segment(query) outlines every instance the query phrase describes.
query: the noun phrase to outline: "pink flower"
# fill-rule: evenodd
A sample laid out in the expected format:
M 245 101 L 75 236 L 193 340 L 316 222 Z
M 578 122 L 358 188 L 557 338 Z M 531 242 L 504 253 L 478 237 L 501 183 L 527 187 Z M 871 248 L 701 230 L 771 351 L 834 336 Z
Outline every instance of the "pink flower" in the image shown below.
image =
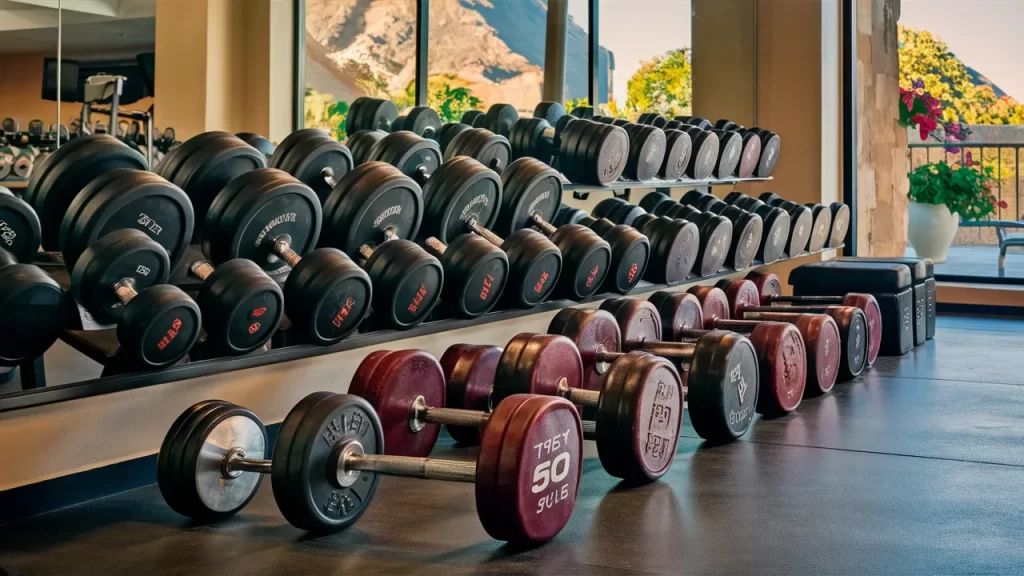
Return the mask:
M 999 207 L 1003 209 L 1009 208 L 1008 207 L 1008 203 L 1004 200 L 1000 200 L 998 204 Z
M 956 147 L 947 147 L 945 151 L 949 154 L 959 154 L 961 151 L 961 149 Z
M 916 114 L 910 118 L 910 121 L 918 126 L 920 133 L 920 138 L 923 140 L 927 139 L 928 135 L 937 128 L 937 121 L 932 117 L 921 114 Z
M 908 111 L 912 110 L 915 98 L 915 96 L 912 92 L 906 91 L 901 96 L 902 101 L 906 106 Z
M 965 157 L 965 166 L 967 167 L 971 167 L 974 165 L 971 151 L 967 151 Z

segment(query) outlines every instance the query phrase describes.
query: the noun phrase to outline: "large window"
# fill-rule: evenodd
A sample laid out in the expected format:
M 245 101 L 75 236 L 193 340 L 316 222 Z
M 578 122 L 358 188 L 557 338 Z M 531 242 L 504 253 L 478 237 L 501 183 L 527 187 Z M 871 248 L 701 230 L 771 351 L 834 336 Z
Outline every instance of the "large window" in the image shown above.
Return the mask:
M 535 106 L 541 99 L 543 85 L 547 10 L 545 0 L 435 0 L 430 2 L 428 63 L 428 104 L 440 112 L 443 121 L 457 121 L 465 110 L 472 108 L 485 110 L 493 104 L 504 103 L 513 105 L 521 116 L 530 116 Z
M 669 117 L 690 114 L 692 92 L 691 45 L 691 2 L 687 0 L 668 1 L 658 0 L 599 0 L 599 40 L 602 47 L 599 62 L 600 82 L 598 100 L 601 105 L 601 114 L 635 119 L 642 112 L 657 112 Z
M 306 0 L 305 26 L 304 105 L 304 125 L 328 129 L 337 139 L 345 138 L 344 122 L 350 104 L 356 97 L 369 96 L 394 100 L 400 110 L 414 105 L 415 83 L 415 44 L 416 0 Z

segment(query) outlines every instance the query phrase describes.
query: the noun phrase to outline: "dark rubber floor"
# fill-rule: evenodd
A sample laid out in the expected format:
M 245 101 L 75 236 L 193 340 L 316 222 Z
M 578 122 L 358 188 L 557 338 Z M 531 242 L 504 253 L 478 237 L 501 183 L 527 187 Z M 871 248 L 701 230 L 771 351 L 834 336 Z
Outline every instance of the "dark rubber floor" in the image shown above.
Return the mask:
M 314 539 L 290 527 L 277 512 L 267 481 L 252 504 L 234 519 L 214 526 L 193 527 L 169 510 L 152 486 L 0 528 L 0 566 L 26 575 L 119 574 L 143 575 L 252 574 L 302 575 L 508 573 L 543 574 L 715 573 L 734 574 L 790 574 L 1023 573 L 1024 564 L 1024 321 L 942 316 L 936 338 L 902 358 L 881 358 L 872 371 L 853 383 L 839 384 L 830 396 L 804 403 L 796 414 L 774 421 L 759 421 L 740 443 L 706 449 L 687 424 L 674 467 L 662 481 L 639 489 L 623 490 L 602 470 L 596 457 L 587 459 L 579 503 L 569 527 L 551 544 L 532 550 L 515 550 L 487 538 L 476 517 L 472 485 L 385 477 L 370 510 L 352 530 Z

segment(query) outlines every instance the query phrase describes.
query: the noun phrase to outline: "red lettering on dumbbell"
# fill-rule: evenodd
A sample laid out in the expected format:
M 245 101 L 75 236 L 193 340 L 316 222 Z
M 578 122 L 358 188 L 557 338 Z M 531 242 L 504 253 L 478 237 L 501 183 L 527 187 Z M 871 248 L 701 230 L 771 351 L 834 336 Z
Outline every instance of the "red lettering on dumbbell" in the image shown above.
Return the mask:
M 175 338 L 178 334 L 182 325 L 182 321 L 178 318 L 175 318 L 172 322 L 170 327 L 165 334 L 157 344 L 157 348 L 160 350 L 164 350 Z
M 483 285 L 480 294 L 480 300 L 486 301 L 488 297 L 490 289 L 493 283 L 493 276 L 489 274 L 483 279 Z
M 261 308 L 254 309 L 251 313 L 251 318 L 258 318 L 262 316 L 267 310 L 269 308 L 265 307 L 259 307 Z
M 535 292 L 539 294 L 543 292 L 546 282 L 549 276 L 548 272 L 544 271 L 537 282 L 534 287 Z
M 595 266 L 591 271 L 586 281 L 586 286 L 589 287 L 592 285 L 599 271 L 599 266 Z
M 628 282 L 633 282 L 634 279 L 638 271 L 638 264 L 634 262 L 630 268 L 627 276 Z
M 421 284 L 420 288 L 414 296 L 412 303 L 408 307 L 408 311 L 412 313 L 416 313 L 420 304 L 421 304 L 428 292 L 425 285 Z
M 353 298 L 349 297 L 333 319 L 332 324 L 336 327 L 340 328 L 346 319 L 350 314 L 351 310 L 355 304 L 355 300 Z
M 259 330 L 261 326 L 262 325 L 258 322 L 254 322 L 249 326 L 248 331 L 250 335 L 256 334 Z

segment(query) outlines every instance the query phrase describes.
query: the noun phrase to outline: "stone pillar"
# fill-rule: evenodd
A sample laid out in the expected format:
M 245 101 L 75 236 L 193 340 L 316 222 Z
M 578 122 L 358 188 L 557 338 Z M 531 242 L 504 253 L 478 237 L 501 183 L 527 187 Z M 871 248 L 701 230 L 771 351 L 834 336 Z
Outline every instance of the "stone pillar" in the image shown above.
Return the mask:
M 864 256 L 902 256 L 907 244 L 907 201 L 909 164 L 907 133 L 899 124 L 899 65 L 897 35 L 897 23 L 900 12 L 900 0 L 857 0 L 856 42 L 857 46 L 857 115 L 858 133 L 857 168 L 858 254 Z

